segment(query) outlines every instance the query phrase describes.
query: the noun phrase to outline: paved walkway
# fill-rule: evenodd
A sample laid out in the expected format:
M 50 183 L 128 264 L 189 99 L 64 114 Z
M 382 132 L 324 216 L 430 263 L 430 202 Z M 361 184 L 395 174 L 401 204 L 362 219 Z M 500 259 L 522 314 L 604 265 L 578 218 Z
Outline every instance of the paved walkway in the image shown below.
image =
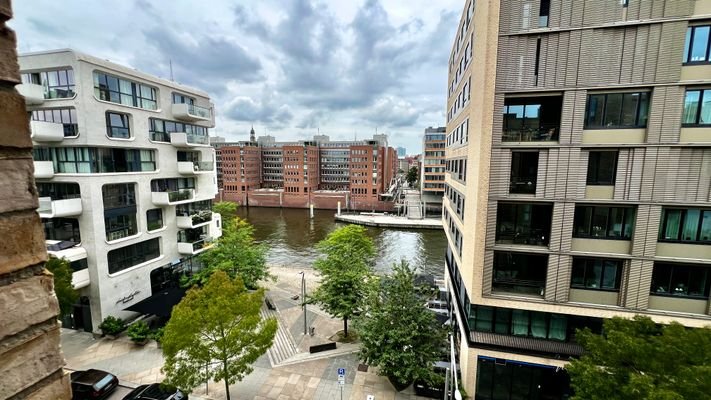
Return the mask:
M 443 230 L 442 220 L 438 218 L 432 218 L 414 219 L 393 215 L 387 215 L 376 213 L 364 213 L 362 214 L 347 214 L 336 215 L 335 218 L 338 221 L 368 226 L 397 228 L 406 229 L 434 229 Z
M 232 399 L 278 399 L 299 399 L 340 400 L 342 390 L 344 400 L 364 400 L 371 394 L 377 400 L 424 399 L 413 395 L 412 387 L 398 394 L 386 378 L 377 375 L 371 367 L 368 371 L 358 371 L 357 344 L 339 344 L 336 350 L 313 354 L 308 353 L 308 346 L 330 342 L 329 338 L 342 328 L 342 321 L 333 319 L 316 307 L 308 306 L 307 327 L 314 327 L 314 336 L 303 334 L 303 312 L 299 301 L 291 298 L 301 292 L 301 277 L 298 269 L 272 267 L 270 272 L 277 277 L 276 282 L 267 282 L 268 295 L 276 306 L 278 313 L 264 309 L 263 314 L 277 317 L 280 325 L 278 337 L 272 349 L 253 364 L 254 370 L 240 382 L 229 387 Z M 74 370 L 91 368 L 104 369 L 117 375 L 121 381 L 136 384 L 160 382 L 164 377 L 160 370 L 164 360 L 161 351 L 153 341 L 145 346 L 136 346 L 124 335 L 112 341 L 104 339 L 94 339 L 91 334 L 63 328 L 61 337 L 68 368 Z M 223 382 L 210 382 L 206 393 L 204 384 L 195 389 L 191 398 L 198 396 L 211 399 L 225 399 Z M 317 278 L 312 270 L 306 270 L 307 292 L 311 291 L 316 284 Z M 341 388 L 337 379 L 337 368 L 346 368 L 345 385 Z

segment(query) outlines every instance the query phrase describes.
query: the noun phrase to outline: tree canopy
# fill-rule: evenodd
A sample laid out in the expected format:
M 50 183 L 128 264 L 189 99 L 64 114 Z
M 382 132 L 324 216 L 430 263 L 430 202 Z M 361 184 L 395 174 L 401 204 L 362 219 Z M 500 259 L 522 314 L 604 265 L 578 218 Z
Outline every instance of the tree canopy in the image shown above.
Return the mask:
M 699 399 L 708 397 L 711 392 L 711 328 L 688 329 L 678 323 L 658 326 L 649 317 L 637 316 L 632 319 L 614 318 L 604 321 L 604 335 L 593 334 L 589 329 L 579 331 L 576 337 L 585 350 L 585 354 L 566 367 L 571 377 L 571 384 L 575 392 L 574 399 L 583 400 L 639 400 L 643 399 L 666 400 Z
M 381 278 L 379 287 L 368 296 L 366 311 L 355 320 L 361 342 L 360 358 L 367 363 L 378 367 L 380 373 L 401 385 L 405 386 L 417 380 L 432 382 L 434 378 L 433 362 L 438 361 L 443 347 L 446 343 L 446 331 L 437 321 L 433 313 L 425 308 L 425 303 L 433 293 L 430 288 L 418 286 L 415 280 L 415 274 L 404 260 L 399 264 L 394 264 L 392 274 Z
M 317 244 L 317 248 L 323 256 L 314 262 L 314 267 L 321 275 L 320 285 L 311 296 L 311 300 L 321 305 L 330 315 L 344 319 L 344 336 L 348 336 L 348 330 L 347 321 L 361 309 L 368 290 L 368 282 L 373 273 L 373 266 L 375 254 L 375 247 L 371 238 L 367 236 L 365 227 L 356 225 L 349 225 L 335 230 Z
M 72 279 L 73 271 L 71 268 L 70 263 L 66 259 L 50 256 L 44 267 L 53 274 L 54 288 L 59 304 L 61 317 L 71 314 L 73 307 L 79 297 L 79 293 L 72 287 Z
M 251 364 L 271 346 L 277 327 L 277 321 L 272 318 L 263 320 L 260 314 L 260 308 L 264 299 L 263 288 L 251 293 L 247 291 L 240 278 L 232 279 L 223 271 L 216 271 L 209 278 L 204 287 L 195 287 L 189 290 L 181 302 L 173 308 L 171 317 L 165 328 L 162 340 L 165 363 L 162 369 L 169 383 L 189 391 L 208 380 L 224 381 L 228 400 L 230 399 L 228 388 L 253 370 Z
M 255 242 L 252 225 L 235 215 L 236 203 L 221 202 L 214 205 L 215 212 L 221 213 L 223 220 L 222 236 L 218 238 L 215 246 L 199 255 L 202 267 L 198 272 L 188 277 L 184 283 L 188 285 L 199 284 L 204 284 L 215 271 L 225 271 L 231 278 L 240 277 L 248 289 L 257 289 L 259 281 L 270 278 L 266 261 L 266 247 Z
M 408 171 L 406 175 L 406 180 L 411 187 L 415 182 L 419 180 L 419 174 L 418 167 L 416 166 L 412 166 Z

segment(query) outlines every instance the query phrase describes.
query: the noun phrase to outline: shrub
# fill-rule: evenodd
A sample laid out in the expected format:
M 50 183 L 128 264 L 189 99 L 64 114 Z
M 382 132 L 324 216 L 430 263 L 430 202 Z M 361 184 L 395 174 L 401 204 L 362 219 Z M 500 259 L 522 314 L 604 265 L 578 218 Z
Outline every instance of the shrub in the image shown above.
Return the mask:
M 149 326 L 143 321 L 139 321 L 129 326 L 127 330 L 127 334 L 132 341 L 137 342 L 144 342 L 149 339 L 149 336 L 151 333 Z
M 107 316 L 102 322 L 99 326 L 104 335 L 117 335 L 125 329 L 125 323 L 122 319 L 111 316 Z
M 161 344 L 164 333 L 164 327 L 162 327 L 156 329 L 150 333 L 150 338 Z

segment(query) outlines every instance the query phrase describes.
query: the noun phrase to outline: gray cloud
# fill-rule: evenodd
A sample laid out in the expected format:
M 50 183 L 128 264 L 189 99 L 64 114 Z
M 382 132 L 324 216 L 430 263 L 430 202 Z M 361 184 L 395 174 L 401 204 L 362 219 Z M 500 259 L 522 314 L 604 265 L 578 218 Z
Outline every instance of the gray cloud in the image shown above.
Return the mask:
M 223 114 L 228 117 L 236 121 L 241 121 L 253 123 L 258 122 L 263 124 L 267 124 L 272 128 L 280 127 L 284 126 L 293 119 L 293 113 L 288 105 L 284 104 L 279 104 L 276 100 L 277 96 L 273 93 L 266 92 L 259 101 L 249 97 L 238 97 L 229 102 L 224 109 Z
M 363 113 L 364 118 L 380 126 L 395 127 L 403 127 L 415 124 L 419 116 L 418 110 L 410 103 L 404 100 L 390 96 L 386 96 L 379 99 Z

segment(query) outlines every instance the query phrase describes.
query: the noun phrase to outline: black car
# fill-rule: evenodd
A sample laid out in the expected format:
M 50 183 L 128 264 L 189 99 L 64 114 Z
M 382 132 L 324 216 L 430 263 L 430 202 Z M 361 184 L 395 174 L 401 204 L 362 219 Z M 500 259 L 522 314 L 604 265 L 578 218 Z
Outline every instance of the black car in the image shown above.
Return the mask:
M 108 372 L 94 369 L 90 369 L 85 371 L 76 371 L 71 373 L 70 378 L 73 395 L 72 400 L 82 400 L 89 399 L 94 400 L 107 398 L 109 394 L 115 390 L 119 382 L 116 376 Z
M 175 387 L 171 385 L 160 383 L 161 384 L 156 383 L 148 385 L 143 385 L 139 386 L 123 398 L 123 400 L 188 400 L 188 396 Z

